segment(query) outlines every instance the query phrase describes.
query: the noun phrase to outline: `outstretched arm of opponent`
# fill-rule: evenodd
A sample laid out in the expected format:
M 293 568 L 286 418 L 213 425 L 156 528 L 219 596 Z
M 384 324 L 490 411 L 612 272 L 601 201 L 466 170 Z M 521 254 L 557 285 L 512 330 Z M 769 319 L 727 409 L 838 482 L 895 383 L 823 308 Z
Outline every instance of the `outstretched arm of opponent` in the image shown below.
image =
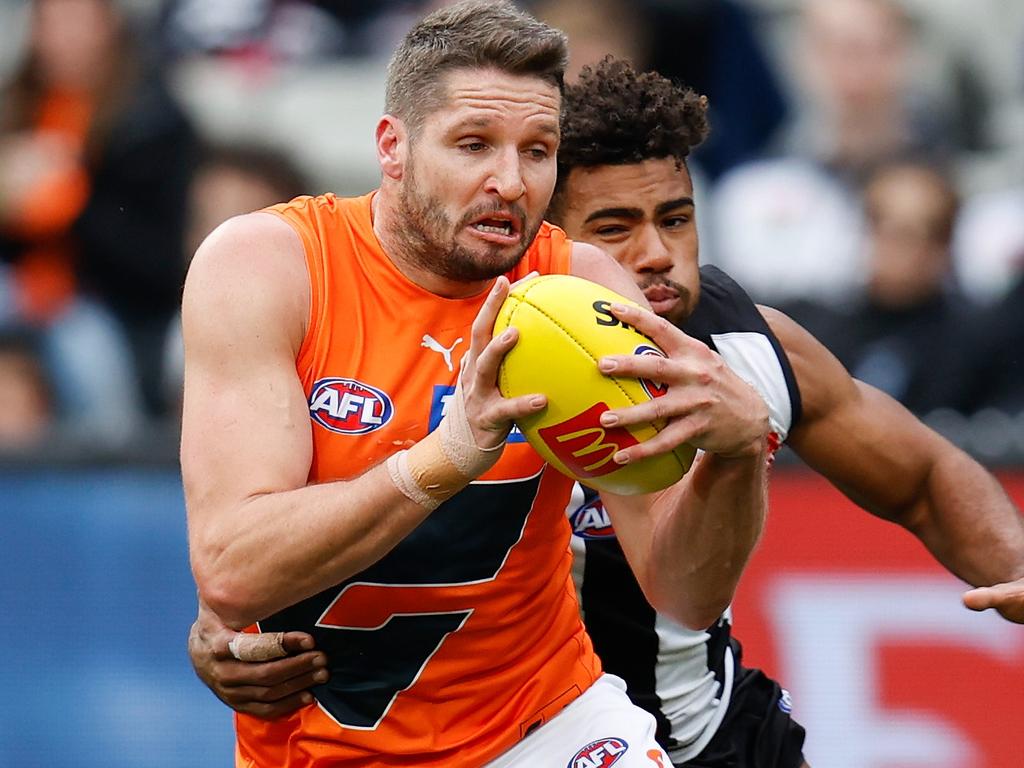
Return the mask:
M 313 452 L 308 406 L 294 365 L 306 331 L 310 295 L 302 244 L 290 225 L 268 213 L 257 213 L 233 219 L 216 230 L 199 249 L 191 266 L 182 303 L 186 367 L 181 459 L 188 513 L 190 556 L 201 599 L 232 628 L 242 628 L 360 572 L 387 553 L 429 514 L 429 509 L 400 490 L 384 463 L 371 468 L 353 467 L 350 479 L 307 486 Z M 507 292 L 507 280 L 499 277 L 474 326 L 473 340 L 462 370 L 463 414 L 479 448 L 494 448 L 502 443 L 514 417 L 537 409 L 530 398 L 503 400 L 495 387 L 497 365 L 516 340 L 515 332 L 490 341 L 493 319 Z M 432 435 L 409 448 L 409 454 L 431 448 Z M 459 476 L 445 481 L 465 484 L 474 478 Z
M 918 420 L 891 397 L 851 377 L 835 357 L 805 330 L 779 311 L 764 307 L 760 310 L 786 350 L 800 388 L 804 415 L 787 440 L 796 453 L 861 507 L 882 518 L 898 523 L 916 535 L 945 568 L 972 585 L 983 586 L 1014 582 L 994 590 L 968 592 L 967 606 L 982 609 L 995 606 L 1010 620 L 1024 621 L 1024 520 L 995 478 L 973 459 Z
M 611 416 L 621 425 L 665 419 L 669 424 L 656 437 L 622 452 L 632 462 L 686 443 L 705 450 L 682 480 L 664 491 L 637 497 L 601 492 L 621 546 L 650 604 L 690 628 L 704 628 L 715 622 L 732 600 L 739 578 L 762 530 L 767 505 L 766 482 L 768 415 L 765 403 L 752 387 L 735 375 L 716 353 L 649 311 L 626 307 L 613 310 L 618 318 L 653 339 L 670 357 L 627 355 L 602 360 L 601 370 L 618 375 L 646 377 L 668 385 L 668 394 L 649 403 L 608 412 L 601 420 L 607 427 Z M 574 252 L 574 273 L 608 286 L 645 307 L 646 301 L 629 276 L 600 251 L 589 246 L 581 253 Z

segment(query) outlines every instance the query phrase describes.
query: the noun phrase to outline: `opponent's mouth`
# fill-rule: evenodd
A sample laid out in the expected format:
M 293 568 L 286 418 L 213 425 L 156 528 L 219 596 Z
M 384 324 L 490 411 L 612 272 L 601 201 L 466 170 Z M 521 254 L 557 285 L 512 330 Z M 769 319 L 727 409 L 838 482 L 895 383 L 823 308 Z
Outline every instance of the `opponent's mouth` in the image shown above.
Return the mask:
M 655 285 L 644 289 L 644 295 L 650 303 L 666 301 L 672 301 L 679 298 L 679 294 L 675 289 L 665 285 Z

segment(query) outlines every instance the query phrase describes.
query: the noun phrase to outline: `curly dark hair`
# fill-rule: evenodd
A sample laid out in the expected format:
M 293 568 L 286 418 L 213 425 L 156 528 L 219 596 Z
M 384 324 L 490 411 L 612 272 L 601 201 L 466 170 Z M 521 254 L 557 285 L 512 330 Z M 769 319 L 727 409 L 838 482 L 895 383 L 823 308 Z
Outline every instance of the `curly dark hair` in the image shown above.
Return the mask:
M 595 66 L 584 67 L 577 82 L 565 86 L 560 145 L 558 151 L 558 181 L 551 206 L 556 210 L 568 175 L 574 168 L 638 163 L 648 159 L 675 158 L 678 164 L 683 164 L 691 149 L 701 143 L 708 134 L 707 98 L 652 71 L 639 74 L 628 62 L 607 56 Z

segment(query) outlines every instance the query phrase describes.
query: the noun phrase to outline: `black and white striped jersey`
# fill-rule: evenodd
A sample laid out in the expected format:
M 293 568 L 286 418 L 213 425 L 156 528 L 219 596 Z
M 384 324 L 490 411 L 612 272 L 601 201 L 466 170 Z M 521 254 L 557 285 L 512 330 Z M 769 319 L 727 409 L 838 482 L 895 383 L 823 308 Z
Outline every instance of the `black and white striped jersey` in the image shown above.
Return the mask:
M 596 493 L 577 484 L 567 512 L 573 529 L 574 576 L 585 623 L 606 671 L 625 679 L 632 701 L 653 713 L 658 723 L 658 739 L 678 763 L 698 754 L 718 729 L 728 707 L 732 686 L 733 660 L 729 645 L 731 615 L 728 610 L 714 626 L 705 631 L 692 631 L 655 612 L 644 597 L 624 557 L 606 513 Z M 757 389 L 767 403 L 776 447 L 800 418 L 801 404 L 795 378 L 783 348 L 749 297 L 738 284 L 718 268 L 702 266 L 699 304 L 682 329 L 718 352 L 734 372 Z

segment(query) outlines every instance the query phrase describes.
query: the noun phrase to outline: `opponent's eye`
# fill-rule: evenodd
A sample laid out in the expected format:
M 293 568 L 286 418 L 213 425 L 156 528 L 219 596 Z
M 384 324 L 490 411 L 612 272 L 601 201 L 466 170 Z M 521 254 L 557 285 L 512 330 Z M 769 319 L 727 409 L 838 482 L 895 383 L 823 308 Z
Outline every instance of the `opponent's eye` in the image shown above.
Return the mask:
M 620 237 L 628 234 L 629 230 L 628 228 L 622 225 L 614 224 L 610 224 L 599 227 L 594 230 L 595 235 L 604 238 L 609 238 Z

